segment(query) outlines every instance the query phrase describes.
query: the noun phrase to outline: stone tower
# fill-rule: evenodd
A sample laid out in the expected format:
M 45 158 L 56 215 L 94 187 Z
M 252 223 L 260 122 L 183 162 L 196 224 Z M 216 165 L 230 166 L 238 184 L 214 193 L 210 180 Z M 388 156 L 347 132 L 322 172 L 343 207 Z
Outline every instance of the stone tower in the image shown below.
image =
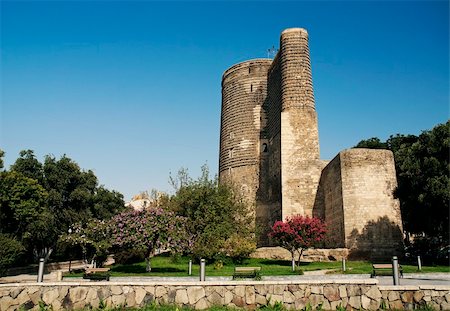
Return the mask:
M 219 181 L 229 183 L 254 207 L 255 218 L 260 245 L 268 245 L 267 233 L 274 222 L 296 214 L 321 217 L 328 223 L 332 236 L 329 243 L 329 247 L 347 247 L 362 257 L 373 257 L 374 252 L 390 255 L 401 247 L 401 223 L 399 203 L 392 195 L 396 185 L 395 170 L 392 153 L 384 150 L 353 149 L 340 152 L 332 161 L 320 161 L 317 115 L 315 105 L 307 30 L 300 28 L 292 28 L 282 31 L 280 39 L 280 48 L 274 59 L 256 59 L 236 64 L 224 72 L 222 80 L 222 107 L 220 140 Z
M 259 155 L 261 151 L 260 136 L 262 118 L 261 113 L 262 107 L 267 91 L 267 72 L 272 62 L 270 59 L 255 59 L 236 64 L 224 72 L 222 80 L 222 99 L 219 164 L 219 177 L 221 182 L 231 183 L 240 188 L 236 189 L 251 203 L 255 203 L 259 180 Z

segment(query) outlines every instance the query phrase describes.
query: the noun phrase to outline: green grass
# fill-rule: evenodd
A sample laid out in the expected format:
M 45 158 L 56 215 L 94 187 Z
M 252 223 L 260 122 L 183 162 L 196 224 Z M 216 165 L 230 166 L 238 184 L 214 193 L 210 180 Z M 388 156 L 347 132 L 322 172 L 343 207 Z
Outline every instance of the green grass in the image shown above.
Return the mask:
M 152 267 L 152 272 L 145 272 L 146 264 L 143 262 L 134 264 L 122 265 L 118 264 L 111 267 L 111 277 L 128 276 L 155 276 L 178 277 L 187 277 L 189 257 L 181 257 L 176 263 L 172 261 L 170 257 L 159 255 L 151 259 Z M 274 276 L 279 275 L 294 275 L 299 274 L 291 272 L 291 261 L 287 260 L 253 259 L 247 259 L 243 263 L 236 266 L 256 266 L 261 267 L 261 275 L 264 276 L 270 275 Z M 341 262 L 302 262 L 300 268 L 304 271 L 325 270 L 335 270 L 330 273 L 341 273 Z M 371 262 L 359 261 L 347 261 L 346 265 L 347 269 L 346 274 L 370 274 L 372 270 Z M 206 265 L 206 276 L 232 276 L 235 265 L 231 264 L 224 264 L 223 268 L 219 269 L 214 269 L 214 264 Z M 450 266 L 422 266 L 422 272 L 450 272 Z M 402 265 L 404 273 L 413 273 L 418 272 L 416 266 L 408 265 Z M 195 276 L 199 275 L 199 264 L 193 264 L 192 269 L 192 275 Z M 82 276 L 82 273 L 73 273 L 65 276 Z

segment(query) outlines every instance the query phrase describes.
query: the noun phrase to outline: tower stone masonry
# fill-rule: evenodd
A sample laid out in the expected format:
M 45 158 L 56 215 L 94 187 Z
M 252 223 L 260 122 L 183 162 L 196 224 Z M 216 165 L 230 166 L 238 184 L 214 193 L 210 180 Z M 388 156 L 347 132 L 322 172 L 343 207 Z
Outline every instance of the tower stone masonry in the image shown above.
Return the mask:
M 222 98 L 219 167 L 219 182 L 230 184 L 253 208 L 260 246 L 270 245 L 267 234 L 275 221 L 297 214 L 320 217 L 327 223 L 329 234 L 327 248 L 345 247 L 350 249 L 350 256 L 358 258 L 373 258 L 388 257 L 399 253 L 402 248 L 402 227 L 399 203 L 392 194 L 397 185 L 393 155 L 389 150 L 351 149 L 342 151 L 331 161 L 320 160 L 317 114 L 315 108 L 311 66 L 307 30 L 300 28 L 289 28 L 281 33 L 279 50 L 274 59 L 253 59 L 236 64 L 224 72 L 222 79 Z

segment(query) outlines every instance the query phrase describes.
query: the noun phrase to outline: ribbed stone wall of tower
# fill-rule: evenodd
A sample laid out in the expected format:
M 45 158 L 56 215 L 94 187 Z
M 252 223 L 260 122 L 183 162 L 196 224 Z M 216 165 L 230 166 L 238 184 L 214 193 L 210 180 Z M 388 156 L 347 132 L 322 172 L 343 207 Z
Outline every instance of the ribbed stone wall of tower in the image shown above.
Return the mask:
M 319 160 L 319 145 L 317 115 L 315 108 L 308 40 L 308 34 L 306 30 L 301 28 L 290 28 L 282 32 L 280 42 L 281 99 L 281 166 L 282 200 L 282 219 L 290 215 L 299 214 L 312 216 L 316 194 L 321 172 L 324 166 Z
M 222 79 L 222 99 L 219 168 L 219 178 L 221 182 L 231 183 L 250 203 L 255 204 L 257 191 L 259 186 L 259 176 L 260 154 L 263 150 L 260 139 L 261 126 L 263 126 L 262 105 L 267 93 L 267 72 L 272 62 L 272 59 L 255 59 L 236 64 L 224 72 Z

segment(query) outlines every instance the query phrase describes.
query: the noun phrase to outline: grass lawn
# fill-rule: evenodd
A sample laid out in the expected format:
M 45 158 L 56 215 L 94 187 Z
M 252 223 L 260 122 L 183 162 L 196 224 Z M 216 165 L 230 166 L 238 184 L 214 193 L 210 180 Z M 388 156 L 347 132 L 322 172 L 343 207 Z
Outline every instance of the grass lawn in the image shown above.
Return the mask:
M 118 264 L 111 267 L 111 276 L 115 277 L 122 276 L 155 276 L 178 277 L 188 277 L 188 267 L 189 257 L 181 257 L 177 262 L 173 262 L 171 258 L 163 255 L 159 255 L 151 259 L 152 269 L 151 273 L 145 271 L 146 264 L 143 262 L 133 264 L 123 265 Z M 243 263 L 236 266 L 254 266 L 261 267 L 261 275 L 293 275 L 298 274 L 291 271 L 291 261 L 283 260 L 257 259 L 247 259 Z M 303 271 L 324 270 L 336 270 L 331 273 L 341 273 L 341 262 L 301 262 L 301 268 Z M 346 265 L 347 269 L 346 274 L 370 274 L 372 270 L 371 262 L 357 261 L 347 261 Z M 226 264 L 220 269 L 215 269 L 213 264 L 206 265 L 206 276 L 232 276 L 235 264 Z M 450 266 L 422 266 L 422 272 L 450 272 Z M 402 265 L 404 273 L 411 273 L 418 272 L 416 266 L 406 265 Z M 199 264 L 192 263 L 192 275 L 195 276 L 199 275 Z M 82 273 L 73 273 L 65 276 L 82 276 Z

